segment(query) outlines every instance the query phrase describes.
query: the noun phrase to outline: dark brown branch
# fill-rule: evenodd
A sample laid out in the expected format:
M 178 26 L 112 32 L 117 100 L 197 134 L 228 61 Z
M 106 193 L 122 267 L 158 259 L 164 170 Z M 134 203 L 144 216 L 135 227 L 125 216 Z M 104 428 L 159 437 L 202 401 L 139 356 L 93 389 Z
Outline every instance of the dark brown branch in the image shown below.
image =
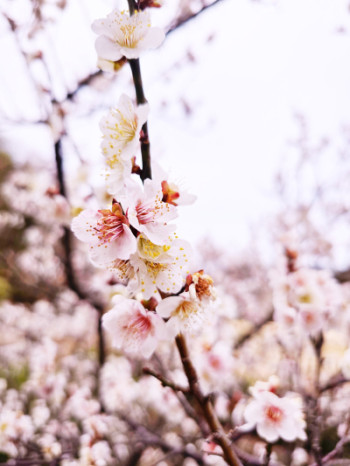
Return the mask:
M 340 386 L 346 383 L 350 383 L 350 380 L 345 378 L 341 375 L 336 375 L 338 376 L 333 377 L 327 384 L 320 388 L 320 392 L 324 392 Z
M 99 303 L 94 301 L 82 291 L 75 278 L 74 270 L 72 262 L 72 232 L 68 227 L 64 227 L 64 234 L 62 240 L 64 251 L 64 264 L 67 283 L 70 289 L 74 291 L 78 295 L 80 299 L 88 301 L 96 310 L 98 314 L 97 330 L 98 340 L 98 357 L 99 365 L 102 366 L 105 361 L 105 347 L 104 336 L 102 328 L 102 317 L 104 310 L 103 306 Z M 67 193 L 65 183 L 62 147 L 62 141 L 60 138 L 55 144 L 55 156 L 58 184 L 59 182 L 59 191 L 62 196 L 67 197 Z
M 272 445 L 271 443 L 267 443 L 266 448 L 266 455 L 264 463 L 265 466 L 269 466 L 270 464 L 271 457 L 272 453 Z
M 199 383 L 197 373 L 192 363 L 184 336 L 180 333 L 176 338 L 176 343 L 181 359 L 182 363 L 189 385 L 189 390 L 201 408 L 203 415 L 211 431 L 212 436 L 221 447 L 223 451 L 224 458 L 227 463 L 232 466 L 241 466 L 242 464 L 232 448 L 229 440 L 225 432 L 216 415 L 210 398 L 203 395 Z
M 142 166 L 141 177 L 142 181 L 148 178 L 152 177 L 151 167 L 150 150 L 150 143 L 149 139 L 148 126 L 146 121 L 142 127 L 140 142 L 141 146 L 142 162 Z M 147 101 L 145 97 L 143 88 L 142 79 L 139 61 L 138 59 L 130 59 L 129 62 L 131 68 L 133 79 L 136 95 L 138 105 L 145 104 Z
M 340 284 L 345 283 L 350 281 L 350 270 L 346 270 L 338 272 L 337 271 L 334 275 L 334 277 Z
M 179 386 L 168 380 L 160 374 L 147 367 L 146 367 L 144 368 L 143 369 L 143 373 L 154 377 L 161 382 L 162 386 L 171 388 L 172 390 L 176 392 L 178 391 L 183 393 L 186 394 L 188 393 L 188 389 L 184 387 Z

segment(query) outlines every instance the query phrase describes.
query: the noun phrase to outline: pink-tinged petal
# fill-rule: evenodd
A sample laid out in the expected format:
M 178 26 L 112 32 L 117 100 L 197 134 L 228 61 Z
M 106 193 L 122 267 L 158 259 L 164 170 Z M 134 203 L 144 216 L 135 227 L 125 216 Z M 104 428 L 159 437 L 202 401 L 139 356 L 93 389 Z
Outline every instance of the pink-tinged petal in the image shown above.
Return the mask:
M 249 403 L 244 412 L 244 417 L 247 422 L 247 423 L 256 425 L 256 424 L 260 418 L 261 420 L 262 414 L 262 409 L 260 404 L 253 400 Z
M 124 230 L 124 234 L 120 237 L 120 250 L 121 248 L 120 254 L 121 254 L 119 258 L 124 260 L 129 259 L 130 255 L 134 253 L 136 250 L 137 244 L 135 236 L 133 234 L 130 229 L 127 225 L 123 225 Z
M 176 200 L 176 204 L 179 205 L 188 205 L 192 204 L 196 201 L 197 197 L 198 196 L 188 193 L 184 192 L 180 192 L 180 197 Z
M 95 42 L 95 46 L 98 56 L 107 60 L 116 61 L 121 59 L 123 55 L 120 50 L 120 48 L 116 46 L 114 42 L 112 40 L 105 36 L 99 36 Z
M 97 246 L 93 246 L 90 251 L 91 257 L 94 262 L 99 265 L 103 265 L 111 262 L 116 259 L 120 259 L 125 260 L 129 259 L 130 255 L 135 252 L 136 248 L 136 239 L 129 228 L 125 225 L 123 225 L 124 233 L 115 240 L 107 242 L 103 244 Z
M 85 209 L 87 210 L 82 211 L 79 215 L 72 220 L 71 229 L 77 238 L 82 241 L 91 244 L 97 244 L 98 240 L 95 229 L 94 228 L 96 225 L 98 217 L 98 212 L 89 209 Z
M 102 326 L 104 330 L 112 334 L 113 333 L 116 326 L 118 325 L 120 317 L 120 313 L 117 307 L 109 311 L 102 316 Z
M 181 331 L 181 327 L 179 322 L 178 319 L 170 319 L 166 324 L 168 338 L 171 339 L 175 338 Z
M 155 329 L 155 333 L 159 341 L 160 340 L 167 340 L 168 338 L 168 334 L 165 323 L 161 317 L 157 314 L 152 315 L 152 322 L 154 326 Z
M 155 198 L 158 192 L 160 196 L 161 190 L 161 184 L 155 181 L 150 179 L 146 179 L 144 182 L 144 195 L 145 199 Z
M 158 342 L 157 338 L 153 336 L 149 336 L 142 344 L 140 348 L 140 356 L 141 356 L 146 359 L 149 359 L 157 348 Z
M 168 240 L 170 235 L 176 231 L 176 225 L 163 225 L 160 227 L 159 223 L 155 224 L 149 223 L 151 224 L 143 225 L 138 224 L 138 230 L 145 234 L 149 239 L 152 243 L 160 245 L 166 243 Z
M 170 297 L 166 298 L 157 306 L 156 310 L 159 315 L 164 318 L 169 318 L 174 310 L 183 302 L 183 298 L 175 296 L 176 297 Z
M 185 282 L 185 277 L 181 274 L 181 270 L 171 271 L 167 270 L 159 273 L 156 281 L 158 288 L 164 292 L 169 294 L 173 294 L 179 292 Z
M 112 339 L 112 343 L 114 347 L 119 348 L 133 356 L 138 356 L 144 358 L 148 358 L 152 355 L 156 348 L 158 343 L 158 330 L 159 326 L 155 324 L 155 319 L 159 320 L 160 324 L 164 324 L 159 317 L 152 312 L 146 310 L 140 302 L 120 296 L 119 298 L 114 300 L 114 308 L 102 317 L 102 322 L 103 328 L 107 331 Z
M 257 432 L 260 437 L 265 439 L 267 442 L 272 443 L 278 440 L 279 436 L 277 432 L 276 427 L 265 422 L 261 422 L 263 423 L 258 423 L 257 428 Z
M 161 45 L 165 38 L 165 34 L 163 29 L 155 27 L 151 28 L 150 28 L 147 34 L 140 42 L 140 47 L 149 49 L 147 48 L 153 49 L 158 47 Z
M 246 423 L 240 426 L 238 426 L 238 429 L 244 432 L 249 432 L 255 429 L 256 422 L 252 422 L 254 423 Z
M 287 417 L 287 418 L 283 420 L 283 421 L 279 427 L 279 436 L 283 439 L 288 442 L 294 441 L 298 436 L 298 430 L 296 427 L 295 420 L 291 417 Z

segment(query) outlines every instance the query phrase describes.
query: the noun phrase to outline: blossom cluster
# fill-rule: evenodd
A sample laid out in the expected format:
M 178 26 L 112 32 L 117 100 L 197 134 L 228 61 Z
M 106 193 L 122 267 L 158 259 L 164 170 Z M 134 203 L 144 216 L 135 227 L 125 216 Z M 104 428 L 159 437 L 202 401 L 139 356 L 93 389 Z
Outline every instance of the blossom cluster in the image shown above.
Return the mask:
M 154 167 L 155 178 L 146 177 L 142 184 L 140 177 L 141 169 L 137 163 L 139 149 L 145 135 L 143 129 L 148 117 L 149 107 L 147 103 L 135 106 L 131 99 L 123 93 L 118 103 L 101 121 L 102 140 L 101 149 L 106 165 L 106 187 L 113 200 L 109 207 L 97 210 L 85 209 L 72 221 L 72 230 L 80 240 L 87 243 L 91 260 L 96 266 L 110 270 L 125 287 L 123 295 L 114 296 L 112 309 L 103 316 L 103 326 L 110 335 L 114 346 L 134 355 L 141 355 L 147 358 L 153 354 L 159 341 L 173 337 L 182 332 L 193 332 L 200 329 L 205 319 L 205 310 L 215 298 L 212 279 L 202 271 L 191 274 L 191 248 L 187 242 L 178 238 L 175 225 L 171 222 L 178 216 L 178 205 L 192 203 L 195 197 L 183 191 L 159 168 Z M 136 11 L 130 16 L 128 12 L 115 10 L 107 18 L 93 22 L 93 29 L 99 36 L 95 44 L 99 57 L 106 60 L 116 61 L 122 58 L 136 59 L 143 49 L 158 46 L 165 36 L 160 29 L 150 27 L 149 11 Z

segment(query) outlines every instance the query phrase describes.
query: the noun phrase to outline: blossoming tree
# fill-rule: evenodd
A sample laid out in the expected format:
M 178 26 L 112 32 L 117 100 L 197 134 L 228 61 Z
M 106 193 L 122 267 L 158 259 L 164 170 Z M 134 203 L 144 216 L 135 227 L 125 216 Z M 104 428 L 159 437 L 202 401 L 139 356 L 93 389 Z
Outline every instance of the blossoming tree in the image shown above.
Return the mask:
M 129 10 L 113 10 L 106 18 L 93 21 L 99 67 L 105 72 L 117 74 L 120 67 L 130 65 L 136 98 L 122 93 L 99 123 L 102 135 L 101 152 L 105 164 L 103 193 L 97 202 L 85 194 L 69 205 L 62 166 L 61 132 L 53 132 L 58 185 L 52 176 L 37 174 L 30 166 L 15 168 L 3 153 L 0 157 L 1 206 L 0 309 L 1 346 L 0 357 L 0 461 L 9 465 L 60 464 L 64 466 L 153 465 L 222 465 L 329 465 L 349 456 L 350 432 L 347 397 L 349 392 L 349 293 L 346 276 L 306 265 L 304 250 L 291 231 L 296 225 L 279 228 L 282 253 L 273 268 L 259 263 L 257 256 L 241 265 L 207 245 L 202 259 L 210 273 L 195 266 L 191 245 L 177 235 L 175 222 L 183 207 L 195 200 L 153 160 L 147 121 L 153 105 L 146 100 L 139 59 L 144 50 L 157 48 L 165 38 L 164 31 L 151 25 L 152 9 L 161 5 L 153 0 L 128 0 Z M 65 119 L 61 107 L 55 101 L 49 121 Z

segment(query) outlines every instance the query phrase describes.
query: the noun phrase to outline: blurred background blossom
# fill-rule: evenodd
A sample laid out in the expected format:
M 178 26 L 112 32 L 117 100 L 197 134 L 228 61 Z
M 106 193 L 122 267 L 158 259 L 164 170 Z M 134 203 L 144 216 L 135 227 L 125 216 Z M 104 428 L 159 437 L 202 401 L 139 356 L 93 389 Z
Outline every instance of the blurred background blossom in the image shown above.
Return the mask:
M 153 158 L 173 174 L 174 179 L 198 197 L 196 203 L 185 208 L 178 221 L 180 234 L 196 246 L 197 263 L 213 276 L 217 291 L 213 317 L 201 333 L 189 343 L 204 391 L 212 395 L 216 411 L 247 464 L 266 464 L 266 447 L 253 429 L 244 435 L 236 428 L 245 423 L 251 401 L 249 387 L 275 374 L 277 386 L 263 385 L 282 399 L 291 391 L 302 395 L 308 439 L 319 437 L 319 453 L 306 444 L 279 441 L 274 447 L 270 464 L 312 464 L 318 453 L 327 465 L 335 457 L 349 458 L 349 280 L 349 147 L 350 139 L 349 76 L 350 20 L 348 0 L 203 1 L 164 1 L 161 8 L 152 8 L 152 23 L 169 33 L 161 49 L 145 53 L 141 59 L 144 85 L 151 110 L 149 124 Z M 120 350 L 113 350 L 100 325 L 103 312 L 112 306 L 113 296 L 128 293 L 113 272 L 93 268 L 83 244 L 74 241 L 69 230 L 71 219 L 84 208 L 105 205 L 110 199 L 103 184 L 99 121 L 123 92 L 134 95 L 129 70 L 124 64 L 113 77 L 98 70 L 91 23 L 117 6 L 115 1 L 63 0 L 3 0 L 0 7 L 0 125 L 0 461 L 9 464 L 47 464 L 80 465 L 225 464 L 207 437 L 206 443 L 191 406 L 182 392 L 163 387 L 157 378 L 144 374 L 142 358 L 128 358 Z M 175 348 L 163 341 L 149 363 L 150 369 L 182 386 L 187 384 Z

